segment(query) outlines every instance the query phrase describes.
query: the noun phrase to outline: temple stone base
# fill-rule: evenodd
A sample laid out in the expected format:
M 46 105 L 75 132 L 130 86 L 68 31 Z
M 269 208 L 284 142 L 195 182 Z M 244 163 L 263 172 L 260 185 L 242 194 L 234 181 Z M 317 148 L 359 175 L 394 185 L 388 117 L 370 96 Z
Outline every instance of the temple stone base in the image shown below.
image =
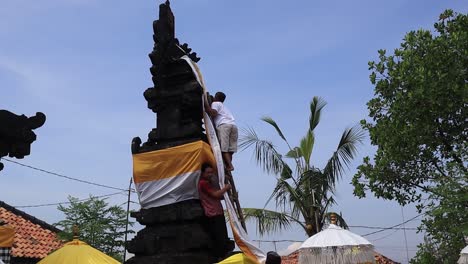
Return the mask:
M 133 239 L 127 243 L 127 250 L 136 255 L 124 263 L 128 264 L 204 264 L 211 264 L 216 262 L 215 256 L 212 256 L 213 248 L 213 242 L 207 231 L 203 225 L 204 213 L 199 200 L 190 200 L 155 208 L 143 209 L 131 215 L 139 222 L 146 227 L 137 233 Z M 234 246 L 233 242 L 231 251 Z

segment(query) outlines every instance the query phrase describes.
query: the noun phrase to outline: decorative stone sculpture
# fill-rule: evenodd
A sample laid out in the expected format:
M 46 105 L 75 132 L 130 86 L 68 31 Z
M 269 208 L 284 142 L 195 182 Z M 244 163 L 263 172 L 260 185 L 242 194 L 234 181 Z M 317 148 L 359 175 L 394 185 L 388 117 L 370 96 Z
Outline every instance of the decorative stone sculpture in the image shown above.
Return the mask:
M 187 56 L 197 63 L 200 59 L 190 49 L 187 44 L 179 45 L 179 41 L 175 38 L 174 23 L 174 16 L 170 8 L 169 0 L 159 6 L 159 19 L 153 23 L 155 47 L 149 56 L 153 65 L 150 69 L 154 86 L 144 91 L 144 96 L 148 103 L 148 108 L 157 114 L 157 126 L 149 133 L 147 141 L 143 143 L 139 137 L 133 139 L 131 148 L 132 154 L 136 154 L 169 148 L 200 140 L 207 141 L 203 128 L 202 88 L 196 79 L 190 66 L 180 57 Z M 203 226 L 204 212 L 198 200 L 187 200 L 173 204 L 141 210 L 132 214 L 140 224 L 146 226 L 143 230 L 139 231 L 134 239 L 126 244 L 129 252 L 136 255 L 124 263 L 129 264 L 210 264 L 216 262 L 212 252 L 213 242 Z M 233 242 L 227 240 L 232 250 L 234 246 Z
M 148 108 L 157 114 L 157 126 L 149 133 L 147 142 L 140 146 L 142 140 L 136 137 L 132 143 L 132 154 L 164 148 L 178 145 L 205 138 L 202 126 L 202 88 L 199 84 L 194 76 L 191 68 L 185 61 L 179 60 L 184 54 L 197 63 L 200 59 L 191 50 L 187 44 L 180 45 L 178 40 L 175 36 L 174 25 L 174 17 L 168 1 L 160 6 L 159 20 L 153 22 L 153 27 L 154 33 L 153 38 L 155 43 L 153 51 L 149 55 L 153 65 L 150 69 L 152 76 L 154 87 L 149 88 L 144 92 L 144 96 L 148 103 Z
M 30 154 L 31 149 L 31 145 L 36 139 L 36 135 L 32 130 L 39 128 L 45 123 L 46 117 L 43 113 L 39 112 L 34 116 L 28 118 L 24 115 L 17 115 L 6 110 L 0 110 L 0 157 L 7 156 L 21 159 Z M 0 161 L 0 170 L 3 170 L 3 165 Z

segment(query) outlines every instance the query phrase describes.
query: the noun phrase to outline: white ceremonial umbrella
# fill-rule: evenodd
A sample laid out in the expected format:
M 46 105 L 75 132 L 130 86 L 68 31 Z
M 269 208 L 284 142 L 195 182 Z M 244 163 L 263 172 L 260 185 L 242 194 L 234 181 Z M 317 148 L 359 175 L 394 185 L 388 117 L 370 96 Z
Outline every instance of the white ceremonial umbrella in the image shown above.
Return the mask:
M 340 227 L 336 225 L 336 216 L 332 216 L 331 219 L 332 224 L 326 229 L 309 238 L 303 243 L 299 249 L 299 264 L 319 263 L 324 264 L 362 264 L 375 263 L 374 248 L 370 242 L 364 238 Z
M 463 248 L 460 254 L 460 258 L 459 259 L 457 262 L 459 264 L 468 264 L 468 246 L 464 247 L 466 248 Z

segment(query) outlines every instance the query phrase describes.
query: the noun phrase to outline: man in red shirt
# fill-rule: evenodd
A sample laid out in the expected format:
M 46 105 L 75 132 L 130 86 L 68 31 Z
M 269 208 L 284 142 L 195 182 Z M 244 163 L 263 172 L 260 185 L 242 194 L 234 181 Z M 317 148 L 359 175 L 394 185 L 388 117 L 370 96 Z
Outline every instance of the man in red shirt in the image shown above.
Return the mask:
M 200 180 L 198 186 L 200 200 L 206 216 L 206 228 L 210 235 L 214 244 L 214 255 L 220 259 L 222 259 L 227 252 L 227 242 L 229 241 L 227 233 L 226 225 L 223 208 L 221 203 L 224 193 L 231 189 L 231 184 L 226 184 L 221 190 L 216 190 L 214 187 L 213 178 L 215 180 L 213 167 L 208 163 L 202 164 Z

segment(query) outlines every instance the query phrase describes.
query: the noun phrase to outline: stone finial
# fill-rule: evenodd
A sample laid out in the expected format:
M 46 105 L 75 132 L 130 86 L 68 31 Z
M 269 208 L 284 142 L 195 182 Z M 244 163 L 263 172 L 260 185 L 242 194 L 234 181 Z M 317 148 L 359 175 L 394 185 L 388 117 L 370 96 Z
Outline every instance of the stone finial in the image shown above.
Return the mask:
M 330 220 L 331 224 L 332 224 L 336 225 L 337 221 L 337 217 L 335 213 L 331 213 L 330 216 Z
M 72 229 L 73 229 L 73 238 L 74 240 L 79 238 L 79 227 L 76 225 L 74 225 Z

